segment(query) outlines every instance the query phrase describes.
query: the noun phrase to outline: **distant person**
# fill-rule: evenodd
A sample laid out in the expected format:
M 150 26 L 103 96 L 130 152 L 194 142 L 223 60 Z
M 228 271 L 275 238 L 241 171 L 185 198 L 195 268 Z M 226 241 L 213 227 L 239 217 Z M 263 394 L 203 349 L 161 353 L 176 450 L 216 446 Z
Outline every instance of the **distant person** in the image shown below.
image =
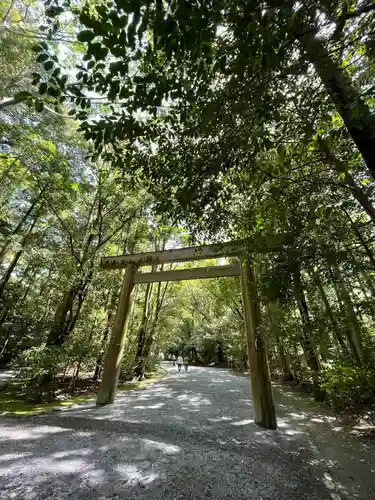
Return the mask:
M 174 354 L 172 356 L 173 368 L 175 366 L 176 362 L 176 358 Z
M 185 371 L 188 371 L 188 359 L 186 356 L 184 359 L 184 365 Z
M 180 373 L 181 369 L 183 363 L 183 359 L 181 355 L 179 355 L 177 359 L 177 364 L 178 370 Z

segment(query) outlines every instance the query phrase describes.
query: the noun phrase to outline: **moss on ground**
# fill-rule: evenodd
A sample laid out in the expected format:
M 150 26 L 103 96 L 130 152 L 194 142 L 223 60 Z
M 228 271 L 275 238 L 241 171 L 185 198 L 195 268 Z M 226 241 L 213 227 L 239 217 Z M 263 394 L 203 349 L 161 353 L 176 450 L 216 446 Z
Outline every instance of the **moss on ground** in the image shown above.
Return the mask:
M 93 402 L 96 400 L 96 393 L 92 392 L 84 395 L 76 396 L 73 395 L 64 400 L 59 400 L 48 403 L 33 404 L 25 401 L 23 386 L 20 382 L 15 381 L 10 383 L 2 390 L 0 390 L 0 416 L 26 416 L 39 415 L 50 412 L 56 411 L 78 404 Z M 131 382 L 119 385 L 118 391 L 124 391 L 142 389 L 164 377 L 164 373 L 160 372 L 151 372 L 146 379 L 138 382 Z

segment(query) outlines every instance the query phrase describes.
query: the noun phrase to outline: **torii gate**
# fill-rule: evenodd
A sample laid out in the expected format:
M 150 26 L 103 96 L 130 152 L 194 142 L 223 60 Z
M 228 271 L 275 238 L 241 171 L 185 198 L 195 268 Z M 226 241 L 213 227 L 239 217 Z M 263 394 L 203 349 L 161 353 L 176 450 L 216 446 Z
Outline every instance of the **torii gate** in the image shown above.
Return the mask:
M 257 292 L 254 266 L 250 258 L 246 256 L 248 243 L 244 241 L 207 245 L 103 258 L 101 262 L 101 267 L 107 269 L 126 269 L 121 290 L 110 341 L 104 365 L 101 384 L 97 398 L 97 405 L 113 404 L 117 387 L 127 330 L 133 285 L 142 283 L 199 279 L 235 276 L 240 276 L 242 292 L 249 365 L 250 370 L 255 424 L 271 429 L 276 429 L 277 425 L 268 361 L 266 341 L 260 325 L 260 305 Z M 182 262 L 222 257 L 239 256 L 239 262 L 232 265 L 217 266 L 143 273 L 138 271 L 138 267 L 177 262 Z

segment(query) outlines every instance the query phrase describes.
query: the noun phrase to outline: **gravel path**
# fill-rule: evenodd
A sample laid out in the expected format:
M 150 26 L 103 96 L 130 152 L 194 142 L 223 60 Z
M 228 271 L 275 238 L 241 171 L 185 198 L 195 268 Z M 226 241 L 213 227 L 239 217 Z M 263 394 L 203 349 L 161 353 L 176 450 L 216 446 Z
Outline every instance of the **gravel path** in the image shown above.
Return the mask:
M 88 499 L 92 500 L 145 498 L 160 499 L 192 499 L 311 500 L 355 498 L 366 500 L 375 499 L 375 475 L 366 461 L 359 467 L 358 449 L 341 450 L 341 437 L 325 427 L 325 420 L 311 425 L 312 418 L 299 409 L 293 413 L 293 399 L 286 395 L 278 395 L 280 429 L 274 432 L 261 429 L 252 422 L 252 407 L 248 378 L 233 376 L 224 370 L 192 368 L 186 373 L 176 373 L 170 366 L 168 377 L 144 390 L 121 393 L 114 405 L 101 408 L 84 407 L 39 417 L 20 419 L 3 419 L 0 423 L 0 499 L 51 499 Z M 355 461 L 362 483 L 358 486 L 354 469 L 346 470 L 350 458 Z M 331 442 L 320 450 L 319 443 L 321 435 Z M 337 456 L 346 453 L 344 470 Z M 313 426 L 319 424 L 322 435 Z

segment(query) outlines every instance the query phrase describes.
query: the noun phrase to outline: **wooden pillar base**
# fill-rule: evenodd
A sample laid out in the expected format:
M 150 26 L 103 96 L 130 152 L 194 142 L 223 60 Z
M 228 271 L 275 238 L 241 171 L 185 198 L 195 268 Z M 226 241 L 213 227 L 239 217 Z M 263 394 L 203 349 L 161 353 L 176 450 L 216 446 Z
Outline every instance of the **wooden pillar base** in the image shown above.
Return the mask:
M 126 268 L 115 318 L 110 341 L 104 365 L 102 379 L 99 392 L 98 392 L 96 404 L 100 406 L 114 403 L 115 396 L 117 387 L 127 330 L 131 306 L 131 294 L 134 283 L 134 278 L 137 267 L 135 264 L 128 264 Z

